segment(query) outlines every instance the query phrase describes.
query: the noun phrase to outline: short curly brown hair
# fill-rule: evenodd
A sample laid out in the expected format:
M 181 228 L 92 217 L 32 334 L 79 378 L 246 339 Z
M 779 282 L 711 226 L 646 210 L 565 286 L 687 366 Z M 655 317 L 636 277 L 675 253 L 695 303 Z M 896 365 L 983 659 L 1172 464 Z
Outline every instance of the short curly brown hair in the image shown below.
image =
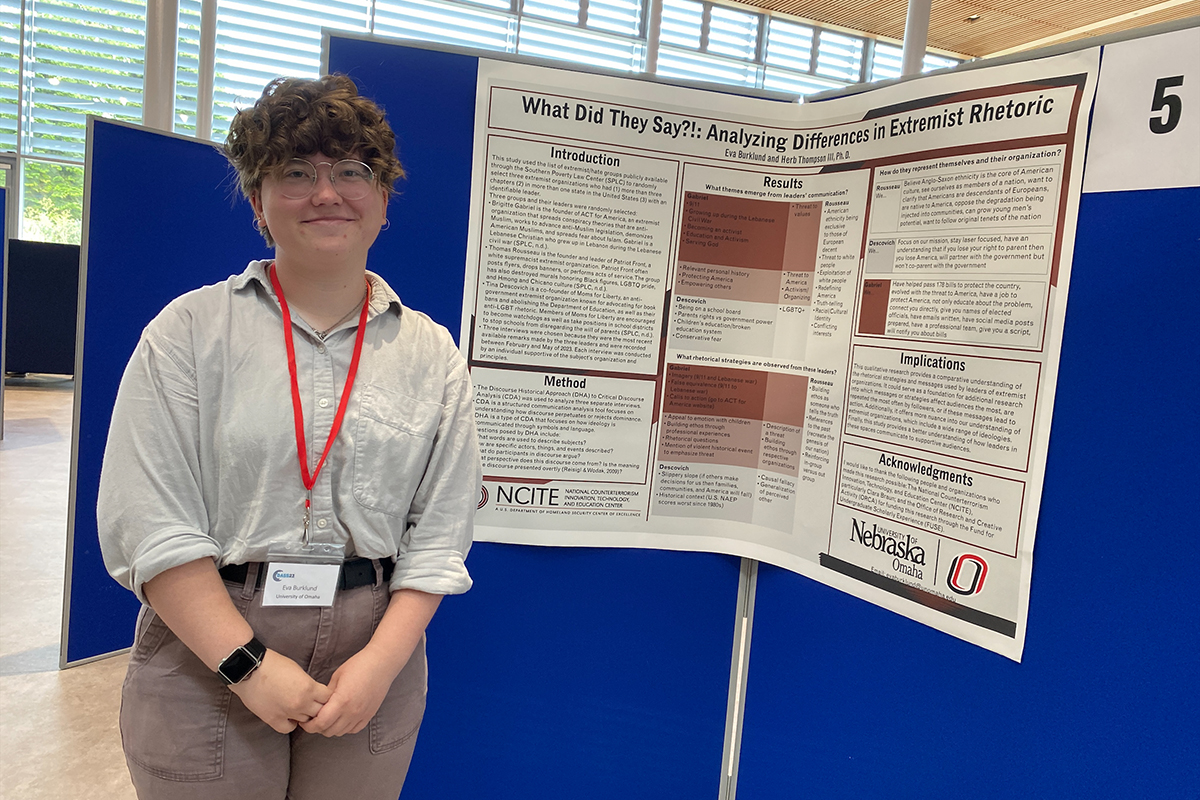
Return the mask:
M 404 176 L 404 170 L 395 154 L 395 137 L 381 109 L 371 100 L 360 95 L 354 82 L 346 75 L 327 75 L 318 79 L 278 78 L 268 84 L 254 105 L 238 112 L 233 119 L 224 146 L 224 153 L 237 173 L 241 191 L 248 199 L 260 189 L 264 177 L 296 157 L 304 157 L 320 152 L 334 159 L 355 158 L 370 166 L 386 196 L 390 197 L 396 181 Z M 269 246 L 274 244 L 266 227 L 261 229 Z

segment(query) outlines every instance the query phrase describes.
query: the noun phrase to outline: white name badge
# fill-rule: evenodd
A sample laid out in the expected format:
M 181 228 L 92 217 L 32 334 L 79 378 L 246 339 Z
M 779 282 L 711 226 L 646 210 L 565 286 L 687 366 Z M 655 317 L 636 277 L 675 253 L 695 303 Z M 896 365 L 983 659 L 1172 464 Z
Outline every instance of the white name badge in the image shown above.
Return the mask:
M 336 593 L 341 565 L 286 562 L 269 562 L 265 579 L 262 606 L 332 606 Z

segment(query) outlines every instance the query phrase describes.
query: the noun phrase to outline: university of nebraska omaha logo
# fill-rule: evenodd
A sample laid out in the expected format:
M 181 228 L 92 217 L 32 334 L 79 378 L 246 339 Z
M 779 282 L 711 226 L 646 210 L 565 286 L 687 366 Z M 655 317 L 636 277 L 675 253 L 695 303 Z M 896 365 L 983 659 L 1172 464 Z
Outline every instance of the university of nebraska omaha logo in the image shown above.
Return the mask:
M 962 554 L 952 559 L 947 577 L 947 583 L 950 589 L 959 595 L 970 595 L 977 594 L 982 591 L 988 570 L 987 562 L 980 556 L 973 554 Z

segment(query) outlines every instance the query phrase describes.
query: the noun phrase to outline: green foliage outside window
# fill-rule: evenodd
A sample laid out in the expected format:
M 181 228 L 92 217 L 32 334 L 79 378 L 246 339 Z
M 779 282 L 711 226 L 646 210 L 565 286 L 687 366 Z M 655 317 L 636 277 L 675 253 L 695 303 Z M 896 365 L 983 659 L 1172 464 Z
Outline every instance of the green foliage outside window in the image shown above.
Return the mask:
M 38 241 L 77 244 L 81 243 L 83 178 L 83 167 L 78 165 L 43 162 L 26 159 L 23 164 L 24 206 L 23 238 Z

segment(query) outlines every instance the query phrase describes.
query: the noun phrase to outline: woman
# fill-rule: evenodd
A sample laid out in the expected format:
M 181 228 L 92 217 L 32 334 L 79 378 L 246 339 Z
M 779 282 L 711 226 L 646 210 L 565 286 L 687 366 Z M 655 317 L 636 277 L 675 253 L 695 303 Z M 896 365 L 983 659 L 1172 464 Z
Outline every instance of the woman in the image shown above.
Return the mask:
M 121 729 L 128 764 L 139 798 L 395 799 L 406 775 L 425 704 L 424 630 L 444 594 L 465 592 L 472 583 L 464 566 L 481 480 L 467 367 L 447 331 L 401 302 L 384 280 L 366 270 L 368 250 L 384 225 L 392 183 L 404 173 L 394 154 L 394 137 L 381 112 L 343 76 L 275 81 L 233 121 L 225 148 L 275 259 L 251 262 L 243 273 L 177 298 L 147 326 L 126 370 L 115 405 L 102 474 L 98 510 L 102 549 L 110 573 L 144 602 L 122 696 Z

